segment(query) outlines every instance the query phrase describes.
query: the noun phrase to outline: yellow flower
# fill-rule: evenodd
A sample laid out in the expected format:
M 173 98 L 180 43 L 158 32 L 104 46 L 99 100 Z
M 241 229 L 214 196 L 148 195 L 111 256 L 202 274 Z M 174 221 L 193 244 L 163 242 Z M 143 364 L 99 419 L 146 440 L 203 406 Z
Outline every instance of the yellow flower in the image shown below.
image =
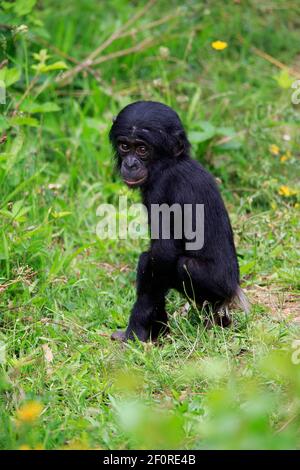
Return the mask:
M 291 154 L 290 151 L 287 151 L 285 155 L 284 153 L 280 158 L 280 162 L 283 162 L 281 163 L 285 162 L 291 158 Z
M 218 50 L 222 50 L 228 47 L 228 46 L 227 42 L 222 41 L 218 40 L 213 42 L 212 41 L 211 45 L 213 49 Z
M 283 185 L 279 188 L 278 194 L 285 197 L 289 197 L 297 194 L 297 191 L 287 186 Z
M 22 444 L 19 448 L 19 450 L 31 450 L 31 448 L 26 444 Z
M 40 444 L 35 445 L 34 450 L 44 450 L 44 448 L 43 444 L 40 443 Z
M 274 144 L 271 144 L 269 147 L 270 152 L 274 155 L 279 155 L 280 150 L 278 146 Z
M 38 418 L 41 413 L 43 409 L 42 405 L 39 402 L 35 401 L 31 401 L 27 403 L 20 407 L 16 414 L 17 418 L 20 422 L 29 423 L 30 423 L 34 421 Z

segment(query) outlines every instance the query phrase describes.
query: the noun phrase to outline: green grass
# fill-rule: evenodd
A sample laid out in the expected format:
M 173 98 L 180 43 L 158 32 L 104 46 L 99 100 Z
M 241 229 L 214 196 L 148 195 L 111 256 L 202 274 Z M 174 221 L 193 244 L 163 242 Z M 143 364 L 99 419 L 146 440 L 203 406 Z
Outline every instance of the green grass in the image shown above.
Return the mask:
M 39 62 L 33 54 L 48 48 L 48 64 L 63 60 L 71 68 L 71 58 L 81 61 L 145 4 L 120 0 L 101 2 L 82 0 L 75 2 L 41 1 L 22 15 L 29 1 L 5 3 L 0 14 L 1 61 L 7 59 L 18 79 L 9 85 L 8 75 L 0 74 L 7 86 L 7 105 L 0 104 L 0 294 L 0 448 L 41 447 L 48 449 L 69 448 L 133 449 L 138 448 L 299 448 L 300 393 L 299 336 L 299 271 L 296 266 L 299 258 L 299 199 L 298 178 L 300 105 L 291 105 L 291 77 L 253 51 L 253 46 L 294 69 L 299 68 L 298 6 L 293 2 L 226 2 L 221 9 L 217 2 L 158 2 L 132 26 L 142 31 L 113 42 L 103 54 L 112 53 L 152 38 L 153 46 L 124 57 L 109 60 L 96 67 L 100 79 L 88 72 L 76 74 L 72 82 L 62 87 L 55 80 L 61 70 L 38 72 L 31 66 Z M 126 189 L 113 171 L 108 136 L 112 118 L 122 106 L 137 99 L 157 99 L 174 107 L 182 118 L 193 143 L 193 155 L 217 177 L 233 223 L 243 282 L 253 306 L 249 317 L 235 310 L 233 328 L 205 331 L 200 311 L 182 309 L 187 301 L 172 291 L 168 298 L 171 334 L 162 345 L 132 343 L 123 347 L 110 341 L 111 332 L 125 326 L 135 297 L 135 269 L 139 253 L 148 245 L 146 240 L 101 240 L 96 237 L 96 208 L 102 202 L 117 203 L 118 196 L 125 193 L 131 202 L 139 201 L 138 193 Z M 20 421 L 20 409 L 34 401 L 42 403 L 42 415 L 31 422 Z M 178 10 L 180 14 L 151 30 L 146 25 Z M 213 50 L 211 42 L 218 39 L 227 41 L 228 47 L 222 51 Z M 278 145 L 279 156 L 270 152 L 270 144 Z

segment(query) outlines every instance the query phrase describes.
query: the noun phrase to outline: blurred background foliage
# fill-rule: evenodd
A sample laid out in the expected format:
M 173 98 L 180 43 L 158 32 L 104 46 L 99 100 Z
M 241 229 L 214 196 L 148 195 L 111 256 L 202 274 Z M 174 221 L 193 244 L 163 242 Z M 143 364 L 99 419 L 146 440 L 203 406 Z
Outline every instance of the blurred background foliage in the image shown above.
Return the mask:
M 299 19 L 300 7 L 297 1 L 228 0 L 223 2 L 209 1 L 98 1 L 19 0 L 0 2 L 0 313 L 0 447 L 27 449 L 82 448 L 115 449 L 156 448 L 190 448 L 262 449 L 299 448 L 300 403 L 299 288 L 299 138 L 300 104 L 292 104 L 293 84 L 300 76 Z M 110 342 L 111 330 L 125 325 L 134 297 L 135 264 L 146 240 L 99 240 L 95 235 L 97 206 L 102 202 L 118 203 L 118 195 L 127 195 L 131 203 L 140 200 L 137 193 L 125 189 L 114 172 L 107 135 L 113 116 L 127 103 L 140 99 L 158 100 L 174 107 L 182 118 L 193 146 L 193 155 L 215 175 L 227 205 L 234 227 L 243 283 L 253 304 L 249 318 L 235 310 L 233 328 L 205 330 L 201 313 L 185 306 L 185 300 L 172 291 L 168 300 L 172 333 L 163 346 L 131 344 L 123 348 Z M 214 46 L 215 41 L 222 41 L 222 47 Z

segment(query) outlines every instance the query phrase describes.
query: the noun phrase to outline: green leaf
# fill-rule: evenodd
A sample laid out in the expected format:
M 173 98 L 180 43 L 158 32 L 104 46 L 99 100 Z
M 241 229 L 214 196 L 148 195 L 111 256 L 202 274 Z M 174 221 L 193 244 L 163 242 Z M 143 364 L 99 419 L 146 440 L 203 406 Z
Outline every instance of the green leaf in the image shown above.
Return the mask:
M 58 61 L 54 63 L 49 65 L 42 63 L 35 65 L 32 66 L 33 69 L 40 73 L 46 73 L 50 71 L 56 70 L 67 69 L 68 67 L 65 62 L 61 61 Z
M 216 129 L 214 125 L 207 121 L 200 121 L 196 123 L 195 128 L 196 130 L 189 132 L 189 137 L 190 141 L 194 144 L 198 144 L 212 139 L 216 134 Z
M 14 202 L 11 213 L 12 220 L 13 219 L 19 222 L 26 220 L 26 218 L 24 217 L 28 212 L 30 209 L 30 207 L 24 207 L 24 200 L 19 200 L 15 202 Z
M 15 116 L 10 119 L 10 125 L 15 126 L 25 126 L 38 127 L 39 125 L 39 121 L 36 119 L 29 116 Z
M 15 5 L 7 1 L 2 1 L 1 4 L 1 8 L 4 10 L 12 10 L 10 9 L 14 8 Z
M 58 218 L 62 218 L 71 214 L 73 213 L 69 211 L 61 211 L 59 212 L 53 211 L 51 214 L 53 218 L 58 219 Z
M 63 69 L 67 69 L 68 68 L 67 64 L 63 61 L 58 61 L 54 63 L 46 66 L 46 71 L 57 70 Z
M 41 63 L 45 64 L 45 62 L 52 56 L 48 55 L 47 49 L 42 49 L 37 53 L 33 53 L 33 55 L 34 59 Z
M 233 128 L 227 127 L 219 127 L 217 130 L 217 134 L 220 135 L 226 136 L 227 137 L 231 137 L 235 135 L 236 133 L 236 132 Z
M 286 89 L 290 88 L 294 80 L 289 74 L 289 72 L 287 69 L 283 69 L 278 75 L 274 76 L 273 77 L 281 88 Z
M 241 275 L 243 275 L 248 274 L 252 272 L 254 267 L 255 267 L 256 261 L 251 261 L 245 264 L 241 265 L 240 266 L 240 271 Z
M 17 15 L 20 16 L 26 15 L 31 12 L 37 1 L 38 0 L 16 0 L 15 4 L 14 5 L 14 10 Z
M 216 133 L 216 128 L 211 122 L 207 121 L 200 121 L 196 123 L 196 128 L 198 128 L 208 133 Z
M 2 244 L 0 239 L 1 246 L 0 244 L 0 259 L 4 260 L 8 260 L 9 258 L 9 248 L 8 244 L 7 239 L 4 232 L 2 232 Z
M 8 128 L 9 128 L 9 123 L 7 118 L 3 116 L 0 115 L 0 132 L 2 132 Z
M 189 140 L 190 140 L 192 144 L 197 144 L 209 140 L 214 136 L 204 132 L 191 131 L 190 133 L 189 131 Z
M 1 69 L 0 70 L 0 81 L 2 80 L 7 88 L 8 87 L 9 87 L 20 79 L 21 74 L 19 69 L 14 67 L 12 68 L 3 67 L 5 68 Z
M 38 113 L 42 113 L 57 112 L 61 109 L 56 103 L 52 102 L 39 103 L 37 102 L 31 102 L 27 101 L 29 102 L 24 102 L 21 107 L 21 110 L 27 112 L 31 114 Z

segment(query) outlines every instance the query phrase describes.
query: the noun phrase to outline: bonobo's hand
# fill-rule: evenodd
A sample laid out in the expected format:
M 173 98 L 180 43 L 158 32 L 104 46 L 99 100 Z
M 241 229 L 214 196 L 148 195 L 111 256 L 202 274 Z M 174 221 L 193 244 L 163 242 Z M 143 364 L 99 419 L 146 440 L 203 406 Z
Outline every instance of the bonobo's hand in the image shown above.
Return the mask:
M 133 340 L 137 339 L 140 341 L 145 342 L 149 340 L 153 341 L 157 341 L 158 337 L 167 335 L 169 333 L 169 329 L 168 324 L 156 321 L 153 324 L 150 331 L 147 329 L 141 326 L 136 327 L 134 330 L 129 327 L 125 331 L 119 330 L 115 331 L 111 336 L 111 339 L 122 342 L 126 342 L 129 340 Z M 166 317 L 167 319 L 167 315 L 165 313 Z
M 150 333 L 149 335 L 149 330 L 142 327 L 139 327 L 134 330 L 128 327 L 126 331 L 117 330 L 117 331 L 112 334 L 111 339 L 114 340 L 123 342 L 127 342 L 129 340 L 133 340 L 137 339 L 143 342 L 145 342 L 149 339 Z
M 117 330 L 111 335 L 111 339 L 117 341 L 123 342 L 126 341 L 126 333 L 125 331 Z

